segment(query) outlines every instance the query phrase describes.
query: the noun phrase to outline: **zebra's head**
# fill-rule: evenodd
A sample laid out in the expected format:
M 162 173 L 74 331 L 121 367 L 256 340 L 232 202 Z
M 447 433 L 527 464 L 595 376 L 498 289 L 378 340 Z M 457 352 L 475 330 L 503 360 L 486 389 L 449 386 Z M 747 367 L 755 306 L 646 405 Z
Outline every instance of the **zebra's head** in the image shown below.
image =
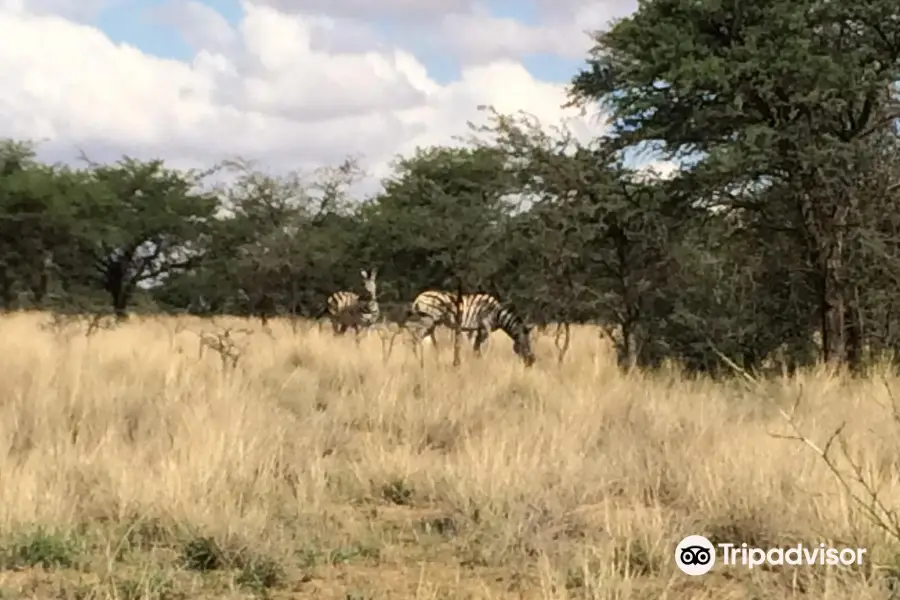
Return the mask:
M 536 360 L 531 343 L 531 326 L 522 322 L 513 341 L 513 349 L 516 355 L 521 357 L 526 367 L 530 367 L 534 364 Z
M 377 268 L 374 268 L 369 271 L 363 270 L 360 271 L 364 284 L 364 288 L 372 300 L 377 297 L 377 284 L 376 280 L 377 274 Z

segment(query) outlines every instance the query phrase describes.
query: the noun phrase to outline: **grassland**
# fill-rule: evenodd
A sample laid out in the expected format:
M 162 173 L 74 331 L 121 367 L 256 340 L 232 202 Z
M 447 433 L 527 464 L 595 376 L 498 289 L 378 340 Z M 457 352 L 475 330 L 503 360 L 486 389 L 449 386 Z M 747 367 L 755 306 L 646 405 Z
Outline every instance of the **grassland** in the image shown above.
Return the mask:
M 804 444 L 771 436 L 790 431 L 779 412 L 801 398 L 795 422 L 819 444 L 845 419 L 848 452 L 890 505 L 900 505 L 898 427 L 891 421 L 890 395 L 900 382 L 888 376 L 853 381 L 821 370 L 754 388 L 680 377 L 677 373 L 625 377 L 597 332 L 576 329 L 570 354 L 562 365 L 556 365 L 552 338 L 537 339 L 538 365 L 523 370 L 500 333 L 482 361 L 465 352 L 460 369 L 451 368 L 448 352 L 421 367 L 401 342 L 385 363 L 377 335 L 360 345 L 314 328 L 297 332 L 282 324 L 246 337 L 238 366 L 226 370 L 212 349 L 199 356 L 198 332 L 215 328 L 198 320 L 141 320 L 87 337 L 72 329 L 46 330 L 46 316 L 23 314 L 0 319 L 0 598 L 270 598 L 362 599 L 523 598 L 531 599 L 696 598 L 889 598 L 896 581 L 896 545 L 848 496 L 820 458 Z M 705 577 L 687 578 L 673 564 L 674 546 L 688 533 L 761 547 L 824 543 L 869 548 L 863 567 L 716 568 Z

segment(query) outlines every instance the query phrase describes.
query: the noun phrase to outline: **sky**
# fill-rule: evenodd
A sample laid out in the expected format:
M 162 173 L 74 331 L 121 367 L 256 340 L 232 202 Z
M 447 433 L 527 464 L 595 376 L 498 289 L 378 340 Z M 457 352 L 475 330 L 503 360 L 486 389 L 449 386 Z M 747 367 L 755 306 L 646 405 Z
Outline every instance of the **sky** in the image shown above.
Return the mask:
M 239 156 L 257 161 L 272 170 L 306 169 L 336 164 L 349 155 L 360 157 L 363 166 L 374 178 L 387 175 L 392 158 L 421 146 L 452 142 L 453 136 L 467 133 L 467 121 L 484 122 L 478 105 L 492 105 L 502 112 L 527 111 L 549 126 L 563 121 L 584 139 L 604 133 L 602 114 L 562 108 L 567 84 L 582 64 L 592 43 L 587 31 L 605 28 L 611 19 L 625 16 L 637 7 L 633 0 L 0 0 L 0 137 L 40 140 L 41 159 L 70 162 L 83 150 L 92 160 L 107 161 L 121 157 L 160 158 L 177 167 L 209 166 L 224 158 Z

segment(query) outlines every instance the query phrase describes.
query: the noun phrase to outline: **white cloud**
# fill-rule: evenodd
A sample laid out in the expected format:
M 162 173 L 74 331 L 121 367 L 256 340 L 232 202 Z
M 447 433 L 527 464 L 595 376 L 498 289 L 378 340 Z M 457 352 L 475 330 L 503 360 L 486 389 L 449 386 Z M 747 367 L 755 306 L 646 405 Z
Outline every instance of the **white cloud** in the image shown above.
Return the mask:
M 104 8 L 117 4 L 121 4 L 129 0 L 0 0 L 0 10 L 22 12 L 27 11 L 34 14 L 53 14 L 76 20 L 86 20 L 95 16 Z
M 640 177 L 646 180 L 666 180 L 674 178 L 678 174 L 680 167 L 678 163 L 671 161 L 660 160 L 638 166 L 636 169 Z
M 349 16 L 359 18 L 387 18 L 414 21 L 430 20 L 441 15 L 470 12 L 476 5 L 476 0 L 304 0 L 300 3 L 296 0 L 261 0 L 262 3 L 284 12 L 298 12 L 306 14 L 326 14 L 336 16 Z
M 151 13 L 163 23 L 177 27 L 188 44 L 196 50 L 226 50 L 238 42 L 237 34 L 225 18 L 211 7 L 196 0 L 190 0 L 177 2 L 173 1 L 161 6 Z
M 320 14 L 342 18 L 365 19 L 389 19 L 396 27 L 405 47 L 449 52 L 468 64 L 482 64 L 501 59 L 519 59 L 528 54 L 549 54 L 577 60 L 585 57 L 592 44 L 589 33 L 606 28 L 611 21 L 632 13 L 637 8 L 637 0 L 522 0 L 523 10 L 533 12 L 537 23 L 532 25 L 513 18 L 494 16 L 490 0 L 446 0 L 442 2 L 423 0 L 306 0 L 258 0 L 263 3 L 280 9 L 309 15 Z
M 579 32 L 579 36 L 568 35 L 565 27 L 544 27 L 532 26 L 511 18 L 498 18 L 477 14 L 449 15 L 442 20 L 440 34 L 435 40 L 436 45 L 459 56 L 466 63 L 487 63 L 500 59 L 515 58 L 532 53 L 546 53 L 575 58 L 585 56 L 581 46 L 587 46 L 588 36 Z
M 450 14 L 444 17 L 439 26 L 439 33 L 433 40 L 434 45 L 452 52 L 468 63 L 483 63 L 505 58 L 517 59 L 529 54 L 549 54 L 571 59 L 584 59 L 592 45 L 590 33 L 607 27 L 611 20 L 628 15 L 636 8 L 636 0 L 611 0 L 591 2 L 580 0 L 570 0 L 556 4 L 538 0 L 538 13 L 541 17 L 539 25 L 530 25 L 516 19 L 492 17 L 484 6 L 468 13 Z
M 558 21 L 574 20 L 580 17 L 587 20 L 586 27 L 603 27 L 608 19 L 630 13 L 637 8 L 637 0 L 532 0 L 536 6 L 540 17 Z
M 59 16 L 33 13 L 29 5 L 12 7 L 11 0 L 0 0 L 0 51 L 0 137 L 46 139 L 53 159 L 72 159 L 80 146 L 98 160 L 112 160 L 124 153 L 140 157 L 159 156 L 179 165 L 207 165 L 226 156 L 240 155 L 259 160 L 277 169 L 304 168 L 336 163 L 349 154 L 364 154 L 367 166 L 381 175 L 392 156 L 418 146 L 451 141 L 453 135 L 467 133 L 466 120 L 481 120 L 477 105 L 492 104 L 505 113 L 523 109 L 552 124 L 568 113 L 560 107 L 565 100 L 564 85 L 535 80 L 520 63 L 503 59 L 466 67 L 459 80 L 441 86 L 415 56 L 374 42 L 367 48 L 340 43 L 346 19 L 290 15 L 247 1 L 243 20 L 236 29 L 198 3 L 190 2 L 158 15 L 170 22 L 177 22 L 197 53 L 190 62 L 163 59 L 111 41 L 100 30 Z M 599 134 L 601 128 L 591 120 L 578 118 L 572 126 L 586 136 Z
M 306 0 L 299 2 L 292 0 L 259 0 L 259 2 L 285 12 L 308 14 L 319 14 L 366 19 L 385 18 L 397 22 L 415 23 L 420 26 L 424 22 L 437 20 L 449 15 L 484 14 L 491 0 Z M 541 23 L 557 23 L 587 20 L 584 26 L 589 28 L 602 26 L 610 16 L 626 14 L 637 7 L 637 0 L 522 0 L 524 11 L 534 8 Z

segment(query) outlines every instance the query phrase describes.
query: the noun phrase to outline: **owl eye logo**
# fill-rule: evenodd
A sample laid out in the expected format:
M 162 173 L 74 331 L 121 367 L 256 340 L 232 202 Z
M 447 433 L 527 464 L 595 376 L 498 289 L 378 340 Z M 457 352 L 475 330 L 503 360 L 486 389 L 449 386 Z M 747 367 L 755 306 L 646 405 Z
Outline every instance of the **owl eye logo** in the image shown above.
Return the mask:
M 715 553 L 713 544 L 703 536 L 692 535 L 683 539 L 678 545 L 675 550 L 675 558 L 676 564 L 682 572 L 692 576 L 703 575 L 710 571 L 715 563 Z
M 680 555 L 681 562 L 686 565 L 705 565 L 710 562 L 712 553 L 711 549 L 695 545 L 682 549 Z

